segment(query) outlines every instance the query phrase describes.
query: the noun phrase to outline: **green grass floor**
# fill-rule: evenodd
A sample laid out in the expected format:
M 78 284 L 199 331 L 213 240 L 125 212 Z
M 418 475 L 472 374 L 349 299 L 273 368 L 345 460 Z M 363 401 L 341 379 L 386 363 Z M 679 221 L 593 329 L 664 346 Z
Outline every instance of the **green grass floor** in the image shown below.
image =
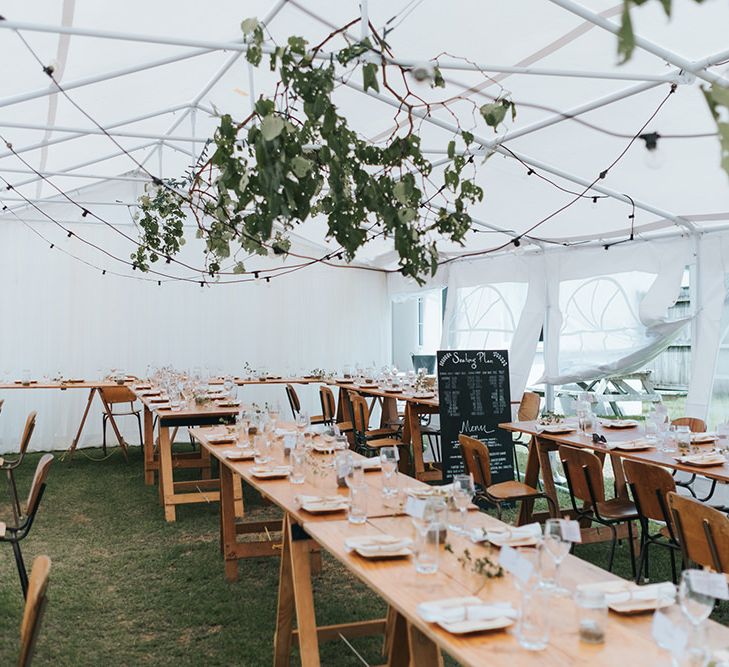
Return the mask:
M 100 456 L 99 450 L 83 450 L 68 462 L 54 461 L 36 523 L 22 546 L 29 569 L 35 554 L 49 554 L 52 564 L 48 606 L 36 652 L 36 665 L 232 665 L 257 666 L 271 663 L 279 562 L 274 557 L 242 561 L 240 580 L 232 585 L 225 582 L 219 544 L 217 504 L 181 506 L 176 523 L 165 523 L 156 488 L 143 485 L 141 450 L 133 447 L 127 464 L 116 450 L 107 461 L 91 461 L 86 456 Z M 335 623 L 382 616 L 386 610 L 383 602 L 325 554 L 322 574 L 314 579 L 318 623 Z M 17 658 L 18 634 L 23 602 L 10 545 L 0 546 L 0 665 L 12 665 Z M 322 664 L 339 667 L 362 664 L 342 642 L 322 643 Z M 370 638 L 352 642 L 370 664 L 380 663 L 380 639 Z M 607 544 L 578 547 L 577 555 L 604 566 L 607 560 Z M 39 455 L 30 455 L 17 480 L 24 495 Z M 653 560 L 653 579 L 668 578 L 668 560 L 659 553 Z M 276 511 L 248 497 L 249 516 L 270 516 Z M 627 546 L 619 546 L 616 573 L 629 576 Z M 2 506 L 0 516 L 8 517 L 9 507 Z

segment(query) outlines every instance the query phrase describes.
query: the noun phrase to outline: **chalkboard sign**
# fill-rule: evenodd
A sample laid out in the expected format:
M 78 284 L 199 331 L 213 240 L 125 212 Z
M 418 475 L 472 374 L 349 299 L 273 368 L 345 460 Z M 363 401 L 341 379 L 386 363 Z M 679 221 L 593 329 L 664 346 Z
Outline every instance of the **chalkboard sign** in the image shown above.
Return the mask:
M 460 351 L 438 351 L 437 360 L 440 413 L 441 445 L 444 481 L 450 481 L 454 475 L 464 471 L 464 463 L 459 449 L 458 436 L 462 433 L 478 439 L 486 443 L 490 451 L 492 478 L 494 483 L 513 479 L 513 446 L 510 433 L 498 428 L 499 423 L 511 421 L 508 351 L 504 350 L 486 350 Z

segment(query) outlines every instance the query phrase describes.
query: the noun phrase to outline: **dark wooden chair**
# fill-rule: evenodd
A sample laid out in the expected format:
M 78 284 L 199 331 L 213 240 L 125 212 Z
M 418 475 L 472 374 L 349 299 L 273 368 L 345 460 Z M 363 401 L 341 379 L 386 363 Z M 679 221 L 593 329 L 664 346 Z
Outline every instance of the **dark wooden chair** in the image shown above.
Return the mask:
M 113 418 L 128 416 L 136 417 L 140 442 L 140 448 L 143 444 L 141 409 L 135 407 L 136 396 L 129 387 L 122 385 L 114 387 L 106 387 L 100 388 L 101 398 L 108 406 Z M 106 454 L 107 444 L 107 424 L 110 417 L 105 410 L 102 415 L 102 447 L 104 454 Z M 120 406 L 124 404 L 129 404 L 126 409 L 120 408 L 116 411 L 113 406 Z
M 541 400 L 540 396 L 533 392 L 524 392 L 517 413 L 517 421 L 529 421 L 536 420 L 539 416 Z M 521 446 L 528 450 L 533 438 L 530 437 L 526 442 L 520 439 L 521 433 L 513 438 L 513 446 L 514 444 L 513 454 L 514 466 L 517 479 L 522 479 L 516 454 L 516 447 Z
M 21 516 L 19 523 L 14 526 L 6 526 L 0 523 L 0 542 L 7 542 L 11 544 L 14 553 L 23 595 L 27 597 L 28 587 L 28 578 L 20 546 L 20 542 L 27 537 L 33 524 L 40 502 L 45 490 L 48 473 L 54 458 L 52 454 L 44 454 L 38 462 L 33 480 L 31 485 L 27 502 L 24 512 Z
M 351 421 L 343 421 L 337 422 L 337 416 L 336 403 L 333 391 L 327 385 L 321 385 L 319 391 L 322 410 L 323 423 L 329 425 L 336 425 L 342 433 L 352 431 L 353 427 Z
M 27 667 L 31 665 L 35 647 L 47 601 L 46 593 L 48 585 L 51 562 L 47 555 L 38 555 L 33 562 L 23 616 L 20 628 L 20 650 L 18 662 L 19 667 Z
M 369 408 L 364 397 L 351 391 L 349 397 L 353 418 L 354 450 L 363 455 L 370 457 L 378 454 L 379 449 L 386 446 L 393 446 L 398 447 L 400 454 L 399 470 L 403 472 L 408 472 L 410 468 L 410 454 L 409 447 L 399 436 L 397 431 L 392 429 L 369 429 L 370 415 Z
M 603 475 L 603 465 L 601 459 L 590 451 L 560 444 L 559 453 L 567 481 L 573 510 L 576 519 L 593 521 L 609 528 L 612 534 L 611 547 L 607 570 L 612 571 L 613 562 L 618 539 L 617 526 L 627 524 L 630 555 L 633 577 L 636 578 L 636 569 L 633 538 L 632 522 L 639 519 L 635 504 L 628 499 L 620 498 L 606 499 L 605 495 Z M 578 508 L 577 500 L 585 504 Z
M 669 492 L 667 496 L 676 535 L 680 544 L 685 563 L 692 563 L 722 573 L 729 574 L 729 519 L 724 513 L 701 502 L 674 492 Z
M 646 578 L 649 578 L 649 546 L 656 546 L 668 549 L 670 556 L 673 582 L 677 583 L 675 556 L 676 551 L 680 551 L 680 546 L 673 529 L 670 510 L 668 506 L 667 493 L 676 491 L 675 481 L 670 472 L 662 467 L 635 460 L 625 459 L 622 464 L 638 514 L 641 527 L 640 552 L 636 580 L 639 584 L 644 568 Z M 652 534 L 649 529 L 651 520 L 664 525 L 661 529 Z
M 478 499 L 492 503 L 496 506 L 498 518 L 501 518 L 502 506 L 503 502 L 515 502 L 543 498 L 548 502 L 551 516 L 558 516 L 558 509 L 553 500 L 544 493 L 520 481 L 507 481 L 493 484 L 491 474 L 490 455 L 487 445 L 475 438 L 462 434 L 459 437 L 460 450 L 468 473 L 472 474 L 477 490 L 476 495 Z
M 287 383 L 285 387 L 289 404 L 291 408 L 294 419 L 296 419 L 301 411 L 301 405 L 296 391 L 291 383 Z M 315 416 L 310 416 L 310 424 L 321 424 L 325 423 L 323 415 L 317 415 Z
M 23 462 L 35 427 L 37 414 L 34 410 L 27 417 L 20 443 L 19 452 L 18 457 L 11 460 L 0 459 L 0 469 L 6 472 L 15 526 L 18 525 L 21 513 L 20 503 L 14 476 L 14 472 Z

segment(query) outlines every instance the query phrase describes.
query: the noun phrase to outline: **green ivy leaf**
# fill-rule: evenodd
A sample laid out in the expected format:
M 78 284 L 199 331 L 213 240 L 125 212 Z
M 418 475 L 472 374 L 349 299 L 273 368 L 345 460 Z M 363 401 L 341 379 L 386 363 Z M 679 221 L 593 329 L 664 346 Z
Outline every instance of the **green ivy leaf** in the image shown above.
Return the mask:
M 442 73 L 439 67 L 435 66 L 433 69 L 433 77 L 431 85 L 432 88 L 445 88 L 445 81 L 442 75 Z
M 284 121 L 279 115 L 269 115 L 264 117 L 261 123 L 261 132 L 265 141 L 271 141 L 280 135 L 284 128 Z
M 377 72 L 377 66 L 373 63 L 367 63 L 363 65 L 363 84 L 365 93 L 370 87 L 377 92 L 380 90 L 376 74 Z
M 259 23 L 258 19 L 254 17 L 245 19 L 241 23 L 241 29 L 244 36 L 248 36 L 253 34 Z
M 482 105 L 479 110 L 486 123 L 496 131 L 499 124 L 503 122 L 507 113 L 511 108 L 512 120 L 516 114 L 515 105 L 508 100 L 502 99 L 492 103 Z
M 631 0 L 624 0 L 624 6 L 621 19 L 621 26 L 618 32 L 618 48 L 619 64 L 623 64 L 631 58 L 635 47 L 635 40 L 629 6 Z
M 233 268 L 233 273 L 238 275 L 243 274 L 246 272 L 245 266 L 244 266 L 243 262 L 237 261 Z
M 313 165 L 312 161 L 302 157 L 303 156 L 296 156 L 292 159 L 291 164 L 292 170 L 298 178 L 303 178 L 311 169 Z

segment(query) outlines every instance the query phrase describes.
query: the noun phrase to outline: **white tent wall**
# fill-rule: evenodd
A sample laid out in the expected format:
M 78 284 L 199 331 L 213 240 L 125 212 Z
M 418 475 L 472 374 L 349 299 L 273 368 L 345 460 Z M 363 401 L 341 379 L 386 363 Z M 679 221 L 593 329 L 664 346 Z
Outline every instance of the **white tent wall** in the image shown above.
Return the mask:
M 389 306 L 384 275 L 376 272 L 315 266 L 272 280 L 270 285 L 249 283 L 206 287 L 180 282 L 158 284 L 104 275 L 59 252 L 59 248 L 69 248 L 111 269 L 139 275 L 81 247 L 77 238 L 68 238 L 48 223 L 33 225 L 58 244 L 53 250 L 18 221 L 6 221 L 0 229 L 0 275 L 4 288 L 0 296 L 4 324 L 0 329 L 0 373 L 17 379 L 25 368 L 36 378 L 61 372 L 67 377 L 96 378 L 102 368 L 117 367 L 142 375 L 148 365 L 171 364 L 179 368 L 207 367 L 241 374 L 244 362 L 280 373 L 316 368 L 335 369 L 364 360 L 384 364 L 390 359 Z M 5 404 L 0 422 L 0 452 L 15 449 L 26 413 L 37 409 L 39 416 L 33 443 L 36 449 L 67 448 L 76 431 L 87 395 L 85 390 L 51 391 L 17 389 L 4 392 Z M 124 257 L 129 257 L 129 242 L 97 224 L 79 224 L 71 228 Z M 286 405 L 283 387 L 260 388 L 253 386 L 240 389 L 242 398 L 253 401 L 277 400 Z M 95 403 L 81 445 L 100 443 L 101 407 Z M 304 408 L 319 414 L 318 393 L 313 386 L 300 389 Z M 133 443 L 139 441 L 133 420 L 121 419 L 125 436 Z

